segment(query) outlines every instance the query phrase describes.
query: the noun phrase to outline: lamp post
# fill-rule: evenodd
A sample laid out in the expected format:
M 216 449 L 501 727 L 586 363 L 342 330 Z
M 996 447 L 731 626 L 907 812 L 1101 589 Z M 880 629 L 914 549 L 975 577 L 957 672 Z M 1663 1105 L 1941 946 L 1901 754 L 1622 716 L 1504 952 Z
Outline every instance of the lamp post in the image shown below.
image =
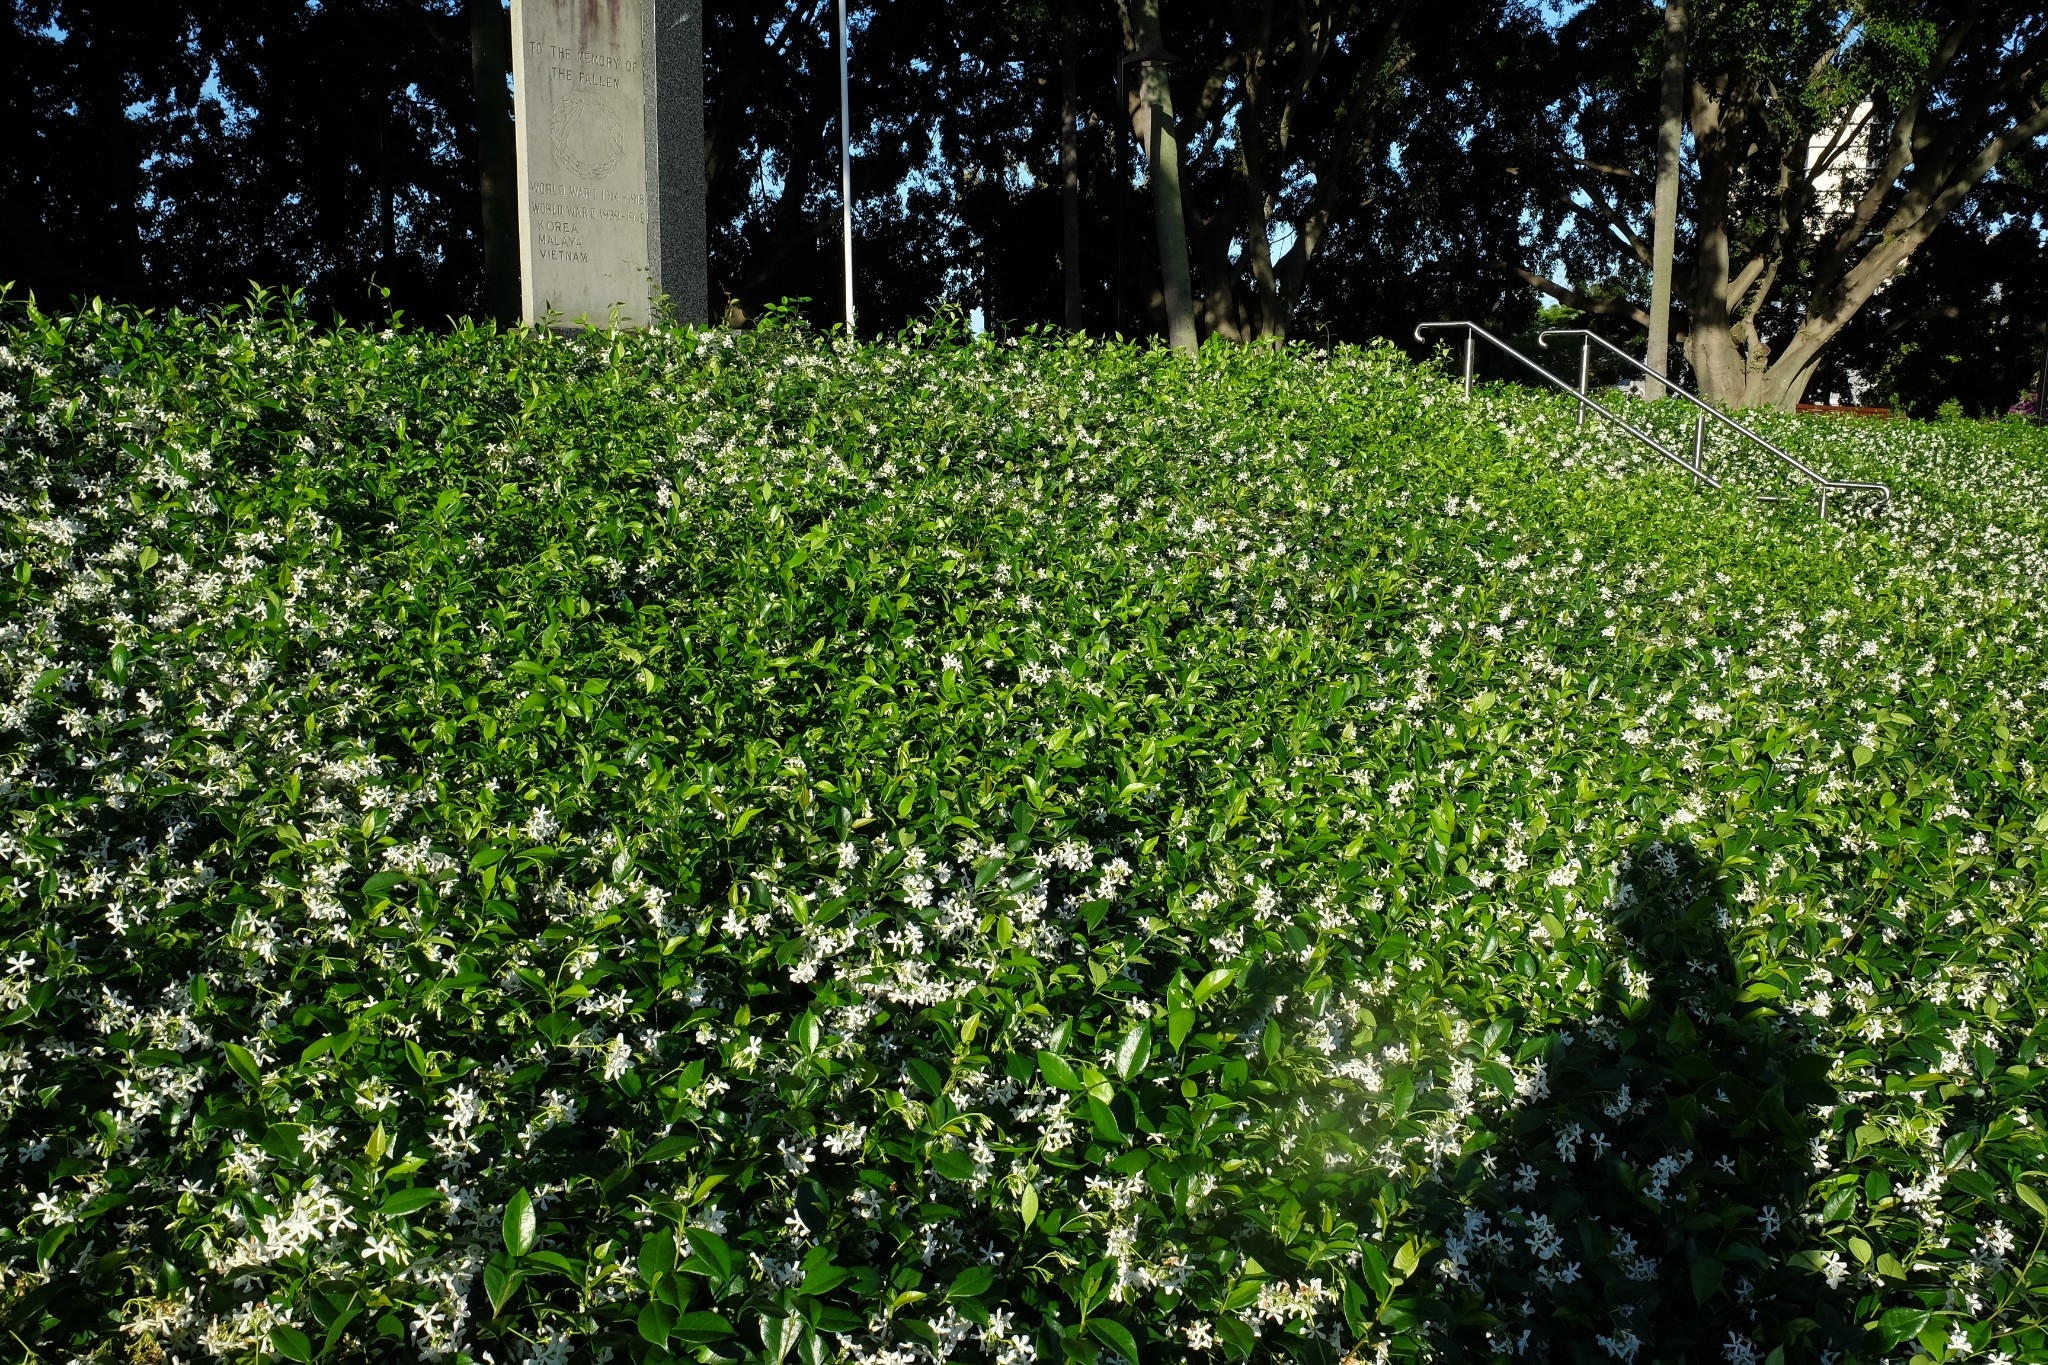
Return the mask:
M 850 340 L 855 330 L 854 282 L 850 164 L 850 111 L 848 65 L 848 35 L 845 0 L 836 0 L 839 89 L 842 213 L 843 300 L 845 325 Z
M 1125 72 L 1130 58 L 1128 53 L 1117 58 L 1116 105 L 1111 124 L 1115 149 L 1113 178 L 1116 186 L 1115 231 L 1115 263 L 1113 273 L 1113 335 L 1121 338 L 1123 326 L 1126 258 L 1126 205 L 1128 189 L 1125 179 L 1123 153 L 1128 115 L 1125 92 Z

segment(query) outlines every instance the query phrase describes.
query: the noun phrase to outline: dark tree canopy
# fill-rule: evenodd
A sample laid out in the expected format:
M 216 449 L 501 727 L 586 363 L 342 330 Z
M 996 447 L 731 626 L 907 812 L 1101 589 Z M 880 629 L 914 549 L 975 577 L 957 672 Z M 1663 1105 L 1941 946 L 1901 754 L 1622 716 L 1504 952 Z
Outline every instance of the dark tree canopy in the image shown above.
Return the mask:
M 145 8 L 87 0 L 13 0 L 11 50 L 24 79 L 8 84 L 8 129 L 23 154 L 4 165 L 8 275 L 47 299 L 100 294 L 158 305 L 222 304 L 257 284 L 302 288 L 312 304 L 362 318 L 399 307 L 423 322 L 484 307 L 475 94 L 461 0 L 327 0 L 319 5 L 176 0 Z M 1544 33 L 1512 5 L 1490 0 L 1469 15 L 1413 4 L 1316 0 L 1268 7 L 1169 1 L 1163 10 L 1188 143 L 1190 226 L 1205 328 L 1229 336 L 1359 337 L 1394 330 L 1417 311 L 1530 314 L 1531 304 L 1496 267 L 1523 229 L 1519 204 L 1497 193 L 1504 170 L 1535 133 L 1526 116 Z M 891 330 L 949 300 L 1008 327 L 1060 317 L 1059 12 L 1048 0 L 918 0 L 852 8 L 858 313 L 865 330 Z M 706 113 L 714 297 L 745 316 L 792 296 L 821 324 L 838 318 L 837 95 L 829 0 L 708 6 Z M 1121 103 L 1124 42 L 1114 3 L 1076 5 L 1083 324 L 1142 335 L 1159 325 L 1158 278 L 1146 176 Z
M 1404 338 L 1418 317 L 1475 317 L 1513 333 L 1534 327 L 1546 279 L 1562 300 L 1638 347 L 1659 19 L 1648 0 L 1598 0 L 1561 10 L 1517 0 L 1158 0 L 1184 172 L 1182 194 L 1200 331 L 1238 340 Z M 312 306 L 367 320 L 399 309 L 423 323 L 487 309 L 478 109 L 504 107 L 488 86 L 496 50 L 471 61 L 502 0 L 7 0 L 0 106 L 0 278 L 51 303 L 95 295 L 159 306 L 219 306 L 257 285 L 302 289 Z M 851 7 L 857 307 L 863 332 L 887 332 L 951 303 L 1002 329 L 1062 320 L 1061 0 L 866 0 Z M 1885 129 L 1921 109 L 1912 137 L 1930 158 L 1970 146 L 1963 121 L 2019 127 L 2039 105 L 2043 20 L 2014 0 L 1996 51 L 1986 8 L 1925 95 L 1932 40 L 1962 28 L 1916 2 L 1752 8 L 1695 0 L 1695 115 L 1777 107 L 1740 74 L 1798 60 L 1817 70 L 1784 114 L 1753 111 L 1755 149 L 1715 161 L 1716 190 L 1690 168 L 1680 234 L 1678 332 L 1703 357 L 1692 319 L 1725 306 L 1741 347 L 1768 363 L 1813 313 L 1827 280 L 1870 254 L 1868 240 L 1832 247 L 1814 235 L 1811 187 L 1772 191 L 1770 171 L 1870 85 Z M 744 319 L 787 297 L 821 325 L 840 318 L 838 106 L 831 0 L 715 0 L 707 6 L 706 111 L 713 312 Z M 1989 411 L 2010 403 L 2041 345 L 2042 138 L 2017 143 L 1832 338 L 1810 370 L 1810 388 Z M 1165 326 L 1149 176 L 1130 119 L 1136 77 L 1117 0 L 1074 0 L 1081 323 L 1095 333 L 1158 334 Z M 1909 165 L 1860 231 L 1875 241 L 1898 205 L 1941 190 Z M 1729 287 L 1714 295 L 1698 268 L 1703 223 L 1734 251 Z M 1863 51 L 1824 60 L 1841 15 L 1873 15 Z M 1763 259 L 1765 290 L 1741 271 Z
M 11 81 L 6 142 L 22 154 L 0 160 L 7 276 L 52 301 L 93 293 L 155 305 L 204 305 L 235 299 L 254 284 L 303 288 L 312 303 L 362 318 L 399 306 L 423 320 L 476 311 L 482 302 L 482 269 L 467 35 L 451 4 L 425 0 L 327 0 L 321 4 L 251 4 L 222 0 L 14 0 L 10 41 L 22 78 Z M 389 302 L 371 292 L 372 281 L 391 290 Z
M 1688 9 L 1686 166 L 1675 279 L 1683 355 L 1707 397 L 1733 404 L 1791 407 L 1825 370 L 1840 381 L 1842 348 L 1869 344 L 1864 311 L 1908 273 L 1946 274 L 1934 258 L 1961 252 L 1986 265 L 2042 230 L 2039 197 L 2024 192 L 2048 132 L 2048 13 L 2031 0 L 1956 5 L 1937 0 L 1693 0 Z M 1589 0 L 1564 25 L 1556 82 L 1562 123 L 1549 160 L 1551 186 L 1537 198 L 1563 245 L 1564 282 L 1524 267 L 1522 277 L 1575 306 L 1647 322 L 1651 130 L 1656 116 L 1654 69 L 1663 47 L 1660 17 L 1640 0 Z M 1912 313 L 1974 306 L 1951 282 L 1946 299 L 1905 310 L 1879 305 L 1879 332 Z M 1974 317 L 1983 324 L 2009 311 L 1979 294 Z M 2013 230 L 1998 252 L 1977 250 Z

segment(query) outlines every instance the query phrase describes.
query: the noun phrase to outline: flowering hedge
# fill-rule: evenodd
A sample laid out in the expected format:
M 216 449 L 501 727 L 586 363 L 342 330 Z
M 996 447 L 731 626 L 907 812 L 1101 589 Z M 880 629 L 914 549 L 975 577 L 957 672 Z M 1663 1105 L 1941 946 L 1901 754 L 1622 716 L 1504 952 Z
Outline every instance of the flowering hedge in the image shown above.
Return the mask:
M 1457 390 L 1389 349 L 1210 348 L 1199 358 L 1041 337 L 1001 345 L 931 332 L 858 348 L 792 330 L 635 335 L 331 330 L 266 309 L 212 321 L 13 308 L 0 345 L 0 1325 L 28 1360 L 1044 1361 L 2048 1359 L 2042 1082 L 2043 631 L 2048 439 L 2020 425 L 1771 426 L 1818 460 L 1900 490 L 1890 512 L 1852 498 L 1835 525 L 1739 492 L 1753 473 L 1723 451 L 1732 491 L 1708 496 L 1539 396 Z

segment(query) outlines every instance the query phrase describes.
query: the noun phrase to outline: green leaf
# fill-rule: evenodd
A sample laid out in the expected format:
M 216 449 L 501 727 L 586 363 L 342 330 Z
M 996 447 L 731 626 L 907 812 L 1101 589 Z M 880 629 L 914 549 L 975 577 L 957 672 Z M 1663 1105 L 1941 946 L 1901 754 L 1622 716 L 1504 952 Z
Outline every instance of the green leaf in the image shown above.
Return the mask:
M 1392 1269 L 1404 1278 L 1413 1274 L 1420 1262 L 1422 1251 L 1422 1245 L 1418 1239 L 1410 1237 L 1397 1251 L 1391 1262 Z
M 676 1261 L 676 1248 L 673 1230 L 663 1227 L 645 1239 L 642 1244 L 636 1267 L 642 1280 L 651 1283 L 656 1276 L 673 1271 Z
M 535 1250 L 527 1254 L 523 1260 L 528 1267 L 536 1265 L 548 1267 L 572 1278 L 577 1278 L 580 1274 L 577 1265 L 561 1254 L 550 1250 Z
M 429 1187 L 413 1187 L 395 1191 L 386 1198 L 379 1207 L 378 1212 L 388 1217 L 400 1218 L 445 1202 L 447 1197 L 441 1189 Z
M 1384 1304 L 1392 1292 L 1393 1283 L 1384 1254 L 1371 1242 L 1362 1242 L 1358 1248 L 1358 1266 L 1377 1302 Z M 1257 1297 L 1258 1284 L 1247 1280 L 1240 1282 L 1239 1291 L 1249 1291 L 1248 1303 Z M 1226 1303 L 1226 1306 L 1243 1306 Z
M 760 1331 L 763 1344 L 763 1358 L 768 1365 L 780 1365 L 800 1335 L 801 1319 L 794 1316 L 771 1315 L 765 1314 L 759 1318 Z
M 945 1179 L 964 1184 L 974 1180 L 976 1166 L 972 1158 L 965 1151 L 949 1150 L 937 1153 L 931 1160 L 932 1168 Z
M 315 1040 L 302 1051 L 300 1058 L 300 1065 L 304 1066 L 333 1051 L 339 1046 L 344 1049 L 354 1040 L 347 1034 L 329 1034 Z
M 1127 1030 L 1120 1040 L 1114 1058 L 1116 1074 L 1127 1083 L 1142 1072 L 1150 1058 L 1152 1038 L 1151 1025 L 1141 1021 Z
M 1877 1328 L 1888 1349 L 1893 1349 L 1905 1342 L 1917 1338 L 1933 1319 L 1933 1313 L 1927 1309 L 1892 1308 L 1884 1313 L 1877 1323 Z
M 797 1289 L 800 1294 L 816 1297 L 829 1293 L 854 1275 L 850 1269 L 838 1265 L 826 1264 L 810 1269 Z
M 1137 1343 L 1128 1329 L 1112 1319 L 1097 1317 L 1088 1322 L 1089 1331 L 1101 1342 L 1117 1352 L 1134 1365 L 1138 1365 L 1140 1358 Z
M 289 1326 L 280 1324 L 272 1327 L 269 1333 L 270 1344 L 273 1350 L 286 1359 L 308 1365 L 314 1360 L 312 1343 L 307 1334 Z
M 988 1266 L 976 1265 L 968 1268 L 955 1277 L 947 1293 L 947 1297 L 956 1299 L 976 1297 L 986 1292 L 994 1282 L 994 1270 Z
M 1339 1280 L 1341 1285 L 1340 1300 L 1346 1323 L 1350 1328 L 1354 1336 L 1365 1336 L 1366 1330 L 1368 1301 L 1365 1292 L 1355 1279 L 1347 1275 L 1340 1275 Z
M 1180 1006 L 1169 1009 L 1168 1020 L 1169 1039 L 1176 1052 L 1180 1051 L 1185 1040 L 1191 1030 L 1196 1016 L 1192 1007 Z
M 714 1312 L 700 1311 L 681 1314 L 676 1318 L 673 1335 L 694 1344 L 707 1344 L 733 1335 L 733 1329 L 726 1319 Z
M 50 1266 L 57 1250 L 71 1234 L 77 1225 L 73 1223 L 63 1223 L 44 1232 L 37 1240 L 37 1264 L 46 1268 Z
M 496 1264 L 487 1264 L 484 1269 L 482 1277 L 494 1317 L 501 1314 L 514 1296 L 524 1276 L 523 1271 L 508 1269 Z
M 1874 751 L 1868 747 L 1860 744 L 1855 746 L 1852 751 L 1852 759 L 1856 768 L 1860 768 L 1870 763 L 1875 757 Z
M 846 1334 L 861 1331 L 866 1321 L 865 1316 L 855 1310 L 827 1303 L 816 1305 L 809 1310 L 814 1318 L 817 1332 L 822 1333 Z
M 697 1144 L 693 1138 L 685 1135 L 675 1135 L 656 1142 L 641 1152 L 637 1158 L 640 1163 L 652 1164 L 675 1159 L 694 1150 Z
M 676 1312 L 668 1305 L 658 1300 L 652 1300 L 640 1309 L 637 1319 L 637 1330 L 642 1338 L 658 1348 L 665 1348 L 676 1326 Z
M 1192 993 L 1192 999 L 1195 1006 L 1200 1006 L 1231 982 L 1235 968 L 1221 967 L 1209 971 L 1195 987 Z
M 326 1333 L 318 1352 L 321 1359 L 331 1355 L 336 1344 L 356 1317 L 362 1313 L 367 1306 L 357 1300 L 335 1315 L 332 1321 L 328 1323 Z
M 1055 1052 L 1041 1049 L 1037 1054 L 1039 1070 L 1048 1084 L 1056 1088 L 1068 1090 L 1080 1090 L 1085 1087 L 1080 1077 L 1066 1060 Z
M 1121 1144 L 1125 1139 L 1111 1107 L 1091 1093 L 1086 1099 L 1085 1104 L 1094 1132 L 1105 1141 Z
M 1033 1224 L 1039 1211 L 1039 1199 L 1037 1189 L 1031 1185 L 1026 1185 L 1020 1201 L 1020 1215 L 1023 1227 L 1027 1229 Z
M 231 1042 L 223 1042 L 222 1047 L 229 1066 L 251 1089 L 260 1091 L 262 1078 L 259 1068 L 252 1054 L 242 1046 Z
M 944 1092 L 945 1080 L 933 1065 L 919 1058 L 912 1058 L 906 1064 L 906 1068 L 928 1096 L 936 1098 Z
M 1724 1271 L 1723 1263 L 1713 1255 L 1701 1254 L 1694 1257 L 1690 1273 L 1692 1288 L 1697 1302 L 1703 1305 L 1721 1288 Z
M 537 1221 L 530 1195 L 523 1189 L 515 1192 L 508 1202 L 501 1221 L 501 1233 L 504 1246 L 508 1253 L 515 1257 L 523 1256 L 532 1249 L 536 1237 Z
M 686 1238 L 696 1258 L 702 1261 L 712 1272 L 711 1278 L 718 1282 L 730 1279 L 733 1273 L 733 1263 L 731 1253 L 723 1239 L 716 1234 L 705 1229 L 692 1227 L 686 1230 Z
M 2018 1198 L 2039 1215 L 2048 1218 L 2048 1201 L 2033 1187 L 2023 1182 L 2015 1182 L 2014 1190 Z

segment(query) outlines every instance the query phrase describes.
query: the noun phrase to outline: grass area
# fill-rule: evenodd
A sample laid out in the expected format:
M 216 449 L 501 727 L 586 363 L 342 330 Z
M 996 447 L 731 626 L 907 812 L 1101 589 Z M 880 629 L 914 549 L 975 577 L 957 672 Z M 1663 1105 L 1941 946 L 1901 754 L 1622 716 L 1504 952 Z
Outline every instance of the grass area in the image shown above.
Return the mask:
M 1002 346 L 932 333 L 855 349 L 794 331 L 574 337 L 327 330 L 277 312 L 203 321 L 13 311 L 0 338 L 0 1320 L 24 1360 L 865 1361 L 1480 1360 L 2048 1359 L 2041 934 L 2048 438 L 2018 425 L 1767 423 L 1829 472 L 1891 482 L 1892 510 L 1852 499 L 1832 525 L 1793 505 L 1709 493 L 1541 395 L 1457 387 L 1389 349 L 1148 351 L 1042 338 Z M 1768 478 L 1721 451 L 1733 487 Z

